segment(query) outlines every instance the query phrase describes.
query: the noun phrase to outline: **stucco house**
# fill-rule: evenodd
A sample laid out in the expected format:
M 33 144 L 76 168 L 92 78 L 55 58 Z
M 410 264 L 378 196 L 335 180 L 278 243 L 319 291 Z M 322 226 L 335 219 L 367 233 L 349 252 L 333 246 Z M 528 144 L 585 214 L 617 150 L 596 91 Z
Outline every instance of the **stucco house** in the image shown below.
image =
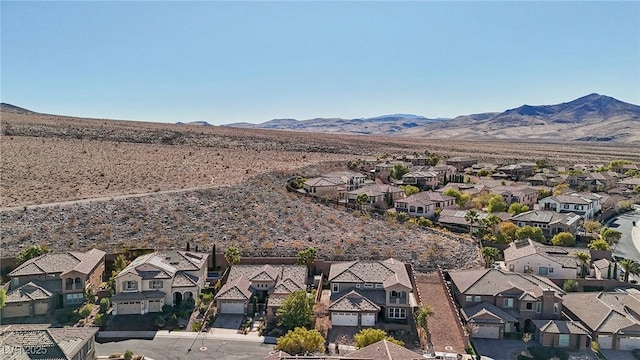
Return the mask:
M 448 196 L 437 192 L 429 191 L 418 193 L 396 201 L 395 206 L 395 210 L 398 212 L 404 212 L 412 216 L 421 217 L 434 217 L 436 210 L 443 209 L 454 209 L 456 206 L 454 197 Z
M 479 227 L 479 223 L 477 222 L 470 224 L 466 217 L 468 210 L 452 209 L 443 209 L 437 219 L 439 224 L 448 228 L 454 231 L 461 231 L 468 232 L 472 225 L 474 233 Z M 509 221 L 511 218 L 511 214 L 506 212 L 494 213 L 488 213 L 480 210 L 476 211 L 478 221 L 489 217 L 493 215 L 499 217 L 501 221 Z
M 510 271 L 527 274 L 535 274 L 552 279 L 576 279 L 580 271 L 581 264 L 574 255 L 579 252 L 590 252 L 586 249 L 556 246 L 549 246 L 537 243 L 529 239 L 515 241 L 509 244 L 508 248 L 504 250 L 504 261 L 507 268 Z
M 265 265 L 235 265 L 230 268 L 226 282 L 214 298 L 219 312 L 225 314 L 251 314 L 250 301 L 255 295 L 262 300 L 267 299 L 267 313 L 268 317 L 275 316 L 277 310 L 288 295 L 299 290 L 306 290 L 306 286 L 308 269 L 306 265 Z
M 321 176 L 308 179 L 303 183 L 303 189 L 310 195 L 316 197 L 325 197 L 331 199 L 344 199 L 346 193 L 363 187 L 367 181 L 367 177 L 360 173 L 352 171 L 336 171 Z
M 328 280 L 331 292 L 331 302 L 328 308 L 333 326 L 375 326 L 379 324 L 392 323 L 400 325 L 408 325 L 413 309 L 418 305 L 412 290 L 412 285 L 405 264 L 392 258 L 382 261 L 366 261 L 362 260 L 336 263 L 331 265 Z
M 521 213 L 512 217 L 511 221 L 520 227 L 527 226 L 537 227 L 541 229 L 545 237 L 549 240 L 555 235 L 561 232 L 568 232 L 575 235 L 578 227 L 582 222 L 583 220 L 581 216 L 571 212 L 563 213 L 547 210 L 533 210 Z
M 515 181 L 519 181 L 531 176 L 535 173 L 535 169 L 536 165 L 535 163 L 520 163 L 516 164 L 508 165 L 500 167 L 495 170 L 507 174 L 510 179 Z
M 523 205 L 527 205 L 532 209 L 538 201 L 538 197 L 539 193 L 536 189 L 526 186 L 518 186 L 513 185 L 509 186 L 498 186 L 491 189 L 491 192 L 501 195 L 505 200 L 508 207 L 514 203 L 519 203 Z
M 536 328 L 535 338 L 541 345 L 546 347 L 567 348 L 581 350 L 589 348 L 591 339 L 588 331 L 580 322 L 563 320 L 532 320 Z
M 478 163 L 478 159 L 477 158 L 469 157 L 453 157 L 446 159 L 445 163 L 448 165 L 454 166 L 459 172 Z
M 7 296 L 7 304 L 2 310 L 2 318 L 20 317 L 43 314 L 56 307 L 71 307 L 80 306 L 84 301 L 84 291 L 89 288 L 97 292 L 103 277 L 105 266 L 105 252 L 97 249 L 93 249 L 86 252 L 49 253 L 26 261 L 8 274 L 11 279 L 11 284 Z
M 452 285 L 452 292 L 470 328 L 472 337 L 481 338 L 502 339 L 505 333 L 511 333 L 516 331 L 533 332 L 534 328 L 532 320 L 545 320 L 560 319 L 562 310 L 562 296 L 566 293 L 550 280 L 546 278 L 534 275 L 517 273 L 496 269 L 452 271 L 447 273 Z
M 98 327 L 68 328 L 54 328 L 47 324 L 22 324 L 20 325 L 11 325 L 0 327 L 0 352 L 2 359 L 12 360 L 35 359 L 78 360 L 96 360 L 95 341 L 95 336 L 98 331 Z
M 640 349 L 640 294 L 633 292 L 589 292 L 585 293 L 568 293 L 564 298 L 564 310 L 570 318 L 581 322 L 588 331 L 594 341 L 597 341 L 601 349 L 629 350 Z
M 366 194 L 368 199 L 364 204 L 378 208 L 385 209 L 393 207 L 395 201 L 404 197 L 404 191 L 396 186 L 381 184 L 375 184 L 373 185 L 365 186 L 355 190 L 349 191 L 347 194 L 347 202 L 350 204 L 357 204 L 357 197 L 361 194 Z
M 402 185 L 410 185 L 418 187 L 421 191 L 436 189 L 439 184 L 439 174 L 434 171 L 412 171 L 402 176 Z
M 538 201 L 540 210 L 544 210 L 553 211 L 561 213 L 574 213 L 581 216 L 585 220 L 589 220 L 594 219 L 601 209 L 600 200 L 600 196 L 596 194 L 586 194 L 575 193 L 567 195 L 557 195 L 544 198 Z
M 113 308 L 113 315 L 138 314 L 145 314 L 151 312 L 160 312 L 164 305 L 176 306 L 185 301 L 195 300 L 205 285 L 208 254 L 175 250 L 168 250 L 155 252 L 140 256 L 133 261 L 115 277 L 115 294 L 112 298 Z

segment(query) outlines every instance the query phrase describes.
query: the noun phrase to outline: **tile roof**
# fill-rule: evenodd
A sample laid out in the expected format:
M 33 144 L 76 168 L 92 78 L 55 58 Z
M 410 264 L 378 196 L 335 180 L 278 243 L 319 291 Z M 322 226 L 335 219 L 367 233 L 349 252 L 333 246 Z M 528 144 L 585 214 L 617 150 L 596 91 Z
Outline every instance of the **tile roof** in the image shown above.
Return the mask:
M 547 320 L 532 320 L 533 324 L 541 331 L 545 333 L 560 334 L 574 334 L 587 335 L 590 333 L 583 325 L 576 321 Z
M 466 321 L 487 323 L 488 322 L 499 323 L 514 322 L 518 320 L 499 308 L 487 302 L 483 302 L 466 307 L 461 311 Z
M 6 295 L 6 302 L 11 303 L 22 302 L 36 300 L 42 300 L 49 299 L 52 295 L 52 293 L 42 286 L 40 285 L 38 281 L 33 281 L 23 285 L 18 288 L 11 291 Z
M 537 194 L 538 192 L 537 190 L 527 186 L 515 186 L 517 185 L 503 186 L 495 186 L 491 191 L 500 194 L 512 194 L 517 196 L 521 196 L 529 194 Z
M 430 191 L 423 191 L 409 196 L 401 201 L 405 203 L 413 203 L 415 202 L 420 203 L 424 203 L 443 202 L 455 200 L 455 198 L 443 194 L 438 192 Z
M 198 278 L 188 273 L 184 272 L 179 272 L 174 276 L 172 286 L 175 287 L 190 287 L 197 286 L 198 282 Z
M 593 266 L 601 271 L 606 270 L 608 271 L 609 266 L 612 264 L 610 260 L 602 258 L 604 259 L 600 259 L 593 262 Z
M 328 282 L 359 282 L 382 283 L 385 288 L 392 285 L 399 284 L 412 289 L 411 282 L 405 267 L 405 264 L 392 258 L 382 261 L 368 261 L 362 260 L 347 262 L 332 263 L 328 278 Z
M 140 256 L 135 259 L 124 269 L 116 277 L 120 277 L 126 274 L 132 273 L 140 276 L 144 279 L 168 278 L 175 277 L 178 272 L 185 271 L 195 271 L 199 270 L 206 264 L 209 254 L 191 252 L 176 250 L 168 250 L 164 251 L 158 251 Z M 193 286 L 188 284 L 194 281 L 197 283 L 198 279 L 194 279 L 191 275 L 180 276 L 178 282 L 185 285 L 175 285 L 178 286 Z M 148 265 L 156 269 L 154 270 L 148 270 L 148 266 L 142 265 Z M 139 267 L 145 270 L 138 270 Z
M 439 214 L 438 221 L 439 223 L 448 224 L 456 224 L 460 225 L 469 226 L 469 222 L 464 218 L 469 210 L 447 209 L 441 209 L 440 216 Z M 494 213 L 489 213 L 477 210 L 478 220 L 487 218 L 492 215 L 498 216 L 502 221 L 506 221 L 512 218 L 511 214 L 506 212 Z
M 53 253 L 49 253 L 26 261 L 15 269 L 8 275 L 11 277 L 57 273 L 64 274 L 72 271 L 76 271 L 88 275 L 94 269 L 96 265 L 104 259 L 105 252 L 97 249 L 93 249 L 85 253 L 79 252 Z
M 565 268 L 578 268 L 580 265 L 580 261 L 575 257 L 575 253 L 588 251 L 586 249 L 556 246 L 547 246 L 533 241 L 529 239 L 525 239 L 510 243 L 509 247 L 504 250 L 504 256 L 505 262 L 510 262 L 536 254 L 555 262 Z
M 74 358 L 83 346 L 94 337 L 98 330 L 98 327 L 86 328 L 53 328 L 46 324 L 34 324 L 30 325 L 9 325 L 0 329 L 0 343 L 8 350 L 4 353 L 3 360 L 33 359 L 46 360 L 66 360 Z M 27 351 L 15 351 L 16 348 L 29 348 L 42 350 L 43 354 L 27 354 Z
M 381 341 L 374 343 L 346 355 L 345 359 L 359 359 L 382 360 L 414 360 L 425 359 L 422 355 L 395 344 L 386 340 L 381 340 Z
M 352 290 L 340 298 L 329 305 L 328 310 L 331 311 L 356 312 L 376 312 L 380 311 L 380 307 L 356 291 Z
M 514 221 L 533 222 L 537 223 L 550 224 L 561 224 L 569 226 L 574 224 L 578 222 L 581 218 L 581 216 L 571 212 L 567 213 L 559 213 L 554 211 L 542 210 L 532 210 L 525 212 L 521 213 L 512 217 L 513 222 Z
M 247 300 L 251 297 L 252 293 L 250 289 L 250 280 L 244 276 L 241 276 L 232 282 L 227 281 L 227 282 L 218 292 L 215 297 L 216 300 Z
M 570 293 L 565 296 L 563 302 L 563 306 L 577 317 L 585 325 L 592 331 L 610 333 L 623 332 L 625 328 L 634 327 L 640 327 L 640 322 L 637 317 L 640 313 L 640 299 L 633 294 L 621 292 L 601 292 L 599 293 Z
M 498 269 L 483 269 L 479 270 L 449 271 L 448 273 L 456 287 L 462 294 L 479 295 L 496 296 L 500 294 L 512 294 L 520 296 L 530 295 L 536 298 L 542 295 L 543 291 L 548 289 L 553 290 L 557 295 L 566 293 L 550 280 L 540 276 L 510 272 Z
M 366 186 L 349 192 L 349 194 L 366 194 L 371 197 L 379 196 L 383 195 L 387 193 L 399 193 L 404 191 L 397 187 L 389 185 L 379 184 L 372 185 Z
M 305 181 L 304 185 L 311 186 L 321 187 L 330 186 L 337 186 L 344 185 L 344 182 L 342 180 L 338 179 L 322 177 L 315 177 L 317 178 L 312 178 Z

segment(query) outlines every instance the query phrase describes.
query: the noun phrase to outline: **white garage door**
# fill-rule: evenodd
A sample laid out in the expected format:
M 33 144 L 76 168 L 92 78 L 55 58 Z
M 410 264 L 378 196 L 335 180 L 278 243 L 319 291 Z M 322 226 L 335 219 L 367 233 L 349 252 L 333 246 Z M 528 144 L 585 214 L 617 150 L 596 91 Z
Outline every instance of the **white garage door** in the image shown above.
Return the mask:
M 117 315 L 136 314 L 140 314 L 141 312 L 141 305 L 140 301 L 131 301 L 127 302 L 120 302 L 116 303 L 116 307 Z
M 375 314 L 362 314 L 361 322 L 362 322 L 361 326 L 375 326 L 375 322 L 376 316 Z
M 34 307 L 34 314 L 37 315 L 43 315 L 47 313 L 48 311 L 48 302 L 46 301 L 38 301 L 40 302 L 35 302 Z
M 479 325 L 473 327 L 472 337 L 476 338 L 499 339 L 500 335 L 500 326 L 484 325 Z
M 158 299 L 154 300 L 149 300 L 148 303 L 148 312 L 158 312 L 162 311 L 162 300 Z
M 640 349 L 640 337 L 625 337 L 623 338 L 619 338 L 619 350 L 629 351 L 637 349 Z
M 335 312 L 331 314 L 332 325 L 337 326 L 358 326 L 358 313 L 341 313 Z
M 225 301 L 227 302 L 222 302 L 220 306 L 220 312 L 224 314 L 244 314 L 244 303 L 242 302 L 231 302 Z
M 597 341 L 601 349 L 611 349 L 612 347 L 612 337 L 609 335 L 598 335 L 598 339 Z
M 19 317 L 30 316 L 30 305 L 27 303 L 14 303 L 12 304 L 6 304 L 5 308 L 2 311 L 3 317 L 9 318 L 12 317 Z

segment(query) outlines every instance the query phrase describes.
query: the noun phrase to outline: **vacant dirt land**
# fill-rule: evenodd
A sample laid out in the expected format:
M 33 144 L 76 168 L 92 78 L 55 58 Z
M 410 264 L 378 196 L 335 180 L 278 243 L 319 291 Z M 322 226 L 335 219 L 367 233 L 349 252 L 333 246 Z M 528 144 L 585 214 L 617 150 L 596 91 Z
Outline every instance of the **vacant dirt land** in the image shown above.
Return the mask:
M 299 167 L 328 161 L 371 158 L 381 154 L 403 154 L 422 153 L 425 149 L 449 156 L 470 155 L 489 161 L 524 161 L 547 157 L 557 163 L 606 162 L 618 158 L 640 160 L 640 145 L 611 145 L 604 143 L 541 143 L 527 142 L 430 140 L 409 138 L 320 134 L 244 129 L 210 126 L 194 126 L 77 118 L 48 115 L 19 114 L 2 112 L 1 117 L 2 136 L 0 143 L 0 207 L 37 204 L 85 198 L 217 185 L 237 184 L 255 175 L 277 170 L 291 170 Z

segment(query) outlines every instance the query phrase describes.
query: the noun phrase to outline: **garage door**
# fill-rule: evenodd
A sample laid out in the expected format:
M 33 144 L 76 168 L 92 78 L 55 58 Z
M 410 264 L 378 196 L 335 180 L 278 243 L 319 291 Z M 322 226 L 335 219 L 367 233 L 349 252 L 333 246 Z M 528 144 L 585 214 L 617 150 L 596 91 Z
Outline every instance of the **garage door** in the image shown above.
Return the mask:
M 472 337 L 477 338 L 495 339 L 499 339 L 500 335 L 500 326 L 483 325 L 479 325 L 473 327 Z
M 597 341 L 601 349 L 611 349 L 612 347 L 612 337 L 609 335 L 598 335 Z
M 356 313 L 332 313 L 331 316 L 332 325 L 337 326 L 358 326 L 358 314 Z
M 16 304 L 6 304 L 5 308 L 2 309 L 2 314 L 4 318 L 17 317 L 30 316 L 30 307 L 28 303 L 20 303 Z
M 619 338 L 619 350 L 629 351 L 637 349 L 640 349 L 640 337 L 625 337 L 623 338 Z
M 42 301 L 38 302 L 35 302 L 34 309 L 34 314 L 37 315 L 43 315 L 47 313 L 48 311 L 48 302 L 46 301 Z
M 136 301 L 132 302 L 119 302 L 115 303 L 117 312 L 117 315 L 134 314 L 140 314 L 141 312 L 141 305 L 140 301 Z
M 361 322 L 362 322 L 361 326 L 375 326 L 375 322 L 376 316 L 375 314 L 362 314 Z
M 162 309 L 162 300 L 158 299 L 156 300 L 149 300 L 148 303 L 148 312 L 160 312 Z
M 242 302 L 222 302 L 220 308 L 220 312 L 224 314 L 244 314 L 244 303 Z

